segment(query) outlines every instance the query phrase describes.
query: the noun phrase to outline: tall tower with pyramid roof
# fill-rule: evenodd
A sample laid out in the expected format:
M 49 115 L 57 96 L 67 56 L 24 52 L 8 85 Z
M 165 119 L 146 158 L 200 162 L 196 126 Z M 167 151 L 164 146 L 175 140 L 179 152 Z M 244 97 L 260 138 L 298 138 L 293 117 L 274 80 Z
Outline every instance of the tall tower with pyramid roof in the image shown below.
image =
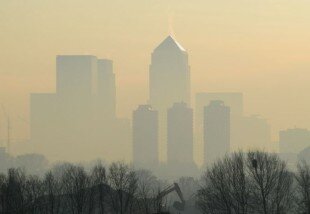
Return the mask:
M 150 95 L 149 103 L 159 114 L 159 136 L 160 160 L 166 160 L 166 148 L 167 110 L 172 107 L 174 103 L 178 103 L 182 102 L 187 103 L 190 107 L 190 68 L 188 62 L 188 55 L 185 49 L 172 37 L 168 36 L 153 52 L 151 62 L 149 74 L 149 83 Z
M 150 103 L 155 109 L 162 110 L 166 110 L 171 107 L 172 107 L 173 103 L 180 102 L 184 102 L 190 105 L 190 68 L 188 64 L 188 55 L 185 49 L 172 37 L 168 36 L 152 53 L 152 61 L 150 67 L 149 83 L 150 91 Z

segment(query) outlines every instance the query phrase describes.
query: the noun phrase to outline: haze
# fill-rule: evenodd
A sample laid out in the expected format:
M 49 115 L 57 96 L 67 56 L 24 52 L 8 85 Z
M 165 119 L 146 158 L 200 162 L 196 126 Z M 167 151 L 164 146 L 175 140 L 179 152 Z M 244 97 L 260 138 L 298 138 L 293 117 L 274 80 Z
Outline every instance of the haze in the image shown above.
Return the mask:
M 129 118 L 138 104 L 145 103 L 148 98 L 148 73 L 152 50 L 168 35 L 172 33 L 188 52 L 191 69 L 192 100 L 196 92 L 244 92 L 244 114 L 259 114 L 267 119 L 272 128 L 272 138 L 276 142 L 279 130 L 295 127 L 310 128 L 310 99 L 309 95 L 310 67 L 309 59 L 310 53 L 310 32 L 309 28 L 310 18 L 310 2 L 306 0 L 262 0 L 258 1 L 242 0 L 192 0 L 115 0 L 111 1 L 99 0 L 27 0 L 0 0 L 0 102 L 11 116 L 12 124 L 12 139 L 29 139 L 29 94 L 33 92 L 55 92 L 55 63 L 56 55 L 64 54 L 89 54 L 113 60 L 116 75 L 117 93 L 117 111 L 119 116 Z M 1 111 L 0 139 L 6 139 L 5 120 Z

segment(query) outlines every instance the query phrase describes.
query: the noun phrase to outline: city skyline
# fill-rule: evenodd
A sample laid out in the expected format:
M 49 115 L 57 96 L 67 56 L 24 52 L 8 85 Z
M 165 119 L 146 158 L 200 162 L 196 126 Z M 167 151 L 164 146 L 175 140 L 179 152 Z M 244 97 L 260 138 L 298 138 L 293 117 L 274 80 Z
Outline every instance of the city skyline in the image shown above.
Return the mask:
M 159 129 L 159 150 L 160 160 L 165 161 L 167 160 L 167 132 L 168 128 L 167 121 L 167 110 L 176 103 L 184 102 L 190 106 L 191 104 L 191 74 L 188 54 L 185 48 L 174 38 L 170 35 L 163 40 L 154 50 L 151 55 L 151 63 L 149 69 L 149 98 L 148 102 L 154 109 L 158 111 Z
M 253 213 L 310 214 L 310 99 L 310 28 L 310 0 L 232 0 L 41 0 L 0 0 L 0 213 L 119 214 L 166 214 Z
M 93 0 L 89 3 L 80 1 L 74 3 L 70 0 L 64 2 L 31 0 L 26 3 L 11 1 L 0 1 L 2 30 L 0 44 L 5 51 L 1 52 L 0 62 L 0 100 L 12 117 L 12 139 L 29 139 L 29 107 L 28 94 L 35 92 L 53 92 L 55 88 L 55 56 L 61 54 L 90 54 L 114 60 L 117 79 L 118 107 L 117 111 L 121 117 L 130 118 L 131 112 L 139 103 L 143 103 L 148 97 L 147 87 L 148 69 L 150 62 L 149 54 L 156 45 L 160 41 L 173 30 L 175 36 L 187 49 L 191 57 L 192 77 L 192 97 L 199 92 L 224 92 L 228 91 L 243 92 L 246 99 L 244 105 L 245 114 L 261 114 L 272 126 L 272 141 L 278 140 L 278 131 L 295 126 L 305 128 L 310 127 L 309 116 L 310 101 L 304 91 L 308 91 L 309 73 L 308 56 L 310 51 L 307 45 L 309 34 L 306 21 L 309 16 L 307 2 L 300 0 L 277 3 L 265 0 L 259 2 L 245 2 L 241 0 L 230 2 L 197 0 L 195 4 L 184 1 L 151 1 L 147 4 L 140 0 L 126 1 L 120 7 L 120 2 L 101 2 Z M 0 138 L 6 138 L 5 130 L 1 129 Z M 5 120 L 1 120 L 2 128 Z M 37 13 L 28 13 L 33 10 Z M 21 40 L 18 35 L 23 35 Z
M 94 113 L 100 115 L 103 109 L 105 111 L 95 123 L 95 126 L 102 127 L 99 120 L 117 121 L 116 107 L 117 109 L 116 79 L 113 70 L 113 61 L 109 59 L 101 59 L 91 55 L 58 55 L 56 63 L 56 96 L 52 93 L 32 94 L 33 100 L 35 104 L 42 98 L 46 109 L 54 105 L 53 102 L 59 102 L 57 96 L 64 98 L 62 102 L 76 103 L 75 106 L 82 106 L 91 101 L 96 107 L 88 111 L 95 111 Z M 206 144 L 201 141 L 202 130 L 197 127 L 201 126 L 203 117 L 202 112 L 203 108 L 215 100 L 221 100 L 228 103 L 232 110 L 230 132 L 230 152 L 236 151 L 240 149 L 263 149 L 264 151 L 279 152 L 279 144 L 271 141 L 271 129 L 266 119 L 255 116 L 244 115 L 244 101 L 242 93 L 234 92 L 201 92 L 196 94 L 195 101 L 195 117 L 193 129 L 196 129 L 193 136 L 194 140 L 192 146 L 194 160 L 199 166 L 203 163 L 206 156 L 202 152 Z M 152 54 L 152 62 L 150 66 L 150 80 L 154 79 L 154 71 L 165 73 L 169 72 L 170 66 L 175 67 L 175 73 L 167 79 L 167 86 L 161 95 L 155 99 L 152 95 L 152 91 L 155 85 L 150 84 L 150 99 L 147 101 L 159 111 L 158 160 L 163 163 L 169 160 L 167 146 L 168 146 L 167 129 L 167 125 L 160 125 L 167 120 L 164 113 L 175 103 L 179 101 L 186 101 L 191 103 L 189 96 L 190 80 L 190 67 L 188 64 L 188 55 L 185 49 L 175 38 L 170 35 L 163 40 L 154 50 Z M 10 139 L 13 148 L 21 148 L 25 149 L 19 153 L 10 148 L 7 149 L 14 154 L 19 154 L 36 151 L 44 154 L 43 150 L 38 149 L 34 150 L 37 146 L 32 143 L 35 135 L 34 133 L 27 144 L 21 146 L 16 144 Z M 184 85 L 179 88 L 170 86 L 169 82 L 175 83 L 174 79 L 179 79 L 178 75 L 183 75 L 179 69 L 184 69 L 186 75 L 184 77 Z M 177 66 L 173 65 L 175 59 L 174 54 L 182 56 L 184 54 L 186 61 Z M 114 156 L 131 160 L 135 160 L 130 151 L 124 156 L 119 154 Z M 163 87 L 162 80 L 167 77 L 166 73 L 163 77 L 157 76 L 160 81 L 155 86 L 159 89 Z M 172 89 L 177 91 L 180 89 L 181 94 L 176 96 L 176 92 L 170 96 L 167 92 Z M 123 121 L 115 122 L 123 125 L 125 132 L 130 133 L 129 128 L 125 128 L 127 122 Z M 161 60 L 165 63 L 166 57 L 173 57 L 168 62 L 167 66 L 161 66 Z M 57 160 L 62 155 L 56 154 L 57 148 L 51 160 Z M 2 146 L 7 146 L 8 137 L 3 140 Z M 98 142 L 99 135 L 95 134 L 93 140 Z M 50 127 L 57 126 L 57 123 L 52 122 Z M 77 137 L 78 140 L 86 139 L 86 134 L 83 138 Z M 78 109 L 76 115 L 82 116 Z M 71 78 L 77 75 L 81 79 Z M 172 98 L 161 100 L 163 97 L 170 97 Z M 67 159 L 63 153 L 62 158 L 63 160 Z M 88 158 L 95 158 L 92 153 Z M 252 137 L 256 139 L 251 143 Z M 84 61 L 89 57 L 90 61 Z M 10 125 L 10 136 L 12 127 Z M 48 139 L 40 137 L 41 140 Z M 68 114 L 63 111 L 63 115 Z M 105 139 L 102 134 L 101 139 Z M 131 147 L 130 142 L 127 147 Z M 85 105 L 84 109 L 89 108 Z M 43 120 L 48 121 L 47 117 Z M 85 115 L 84 118 L 90 117 Z M 117 124 L 114 128 L 119 127 Z M 44 118 L 42 114 L 40 118 Z M 29 121 L 33 123 L 33 119 Z M 101 155 L 100 151 L 97 155 Z M 78 71 L 82 72 L 80 75 Z
M 259 148 L 268 151 L 279 151 L 279 146 L 271 141 L 270 128 L 265 129 L 263 126 L 269 126 L 265 119 L 260 119 L 255 116 L 243 116 L 244 102 L 242 93 L 234 92 L 214 92 L 208 93 L 204 92 L 196 93 L 195 106 L 195 121 L 196 125 L 195 140 L 193 143 L 194 159 L 196 163 L 201 164 L 203 157 L 201 153 L 202 143 L 200 139 L 201 130 L 197 130 L 202 119 L 202 107 L 208 105 L 210 101 L 219 99 L 225 101 L 232 105 L 233 109 L 232 120 L 233 124 L 231 127 L 233 130 L 230 137 L 232 142 L 231 151 L 241 149 L 251 148 L 255 149 Z M 57 57 L 57 69 L 56 93 L 61 94 L 66 94 L 71 96 L 74 101 L 74 94 L 84 96 L 91 96 L 95 95 L 94 99 L 98 100 L 96 104 L 100 108 L 94 111 L 98 111 L 104 107 L 105 111 L 103 119 L 107 117 L 112 119 L 118 116 L 115 110 L 117 106 L 116 103 L 117 97 L 115 91 L 116 86 L 112 60 L 104 59 L 98 59 L 94 56 L 88 55 L 63 55 L 63 57 L 83 57 L 91 56 L 95 64 L 94 69 L 98 70 L 98 74 L 92 71 L 81 79 L 84 82 L 76 83 L 72 82 L 70 75 L 75 75 L 74 72 L 66 74 L 65 70 L 61 72 L 61 64 L 58 63 L 61 55 Z M 184 52 L 186 57 L 186 62 L 184 65 L 188 66 L 188 73 L 190 68 L 187 64 L 188 57 L 185 49 L 170 35 L 154 50 L 160 53 L 166 49 L 175 54 Z M 159 131 L 159 160 L 164 162 L 168 159 L 166 155 L 167 149 L 167 140 L 166 136 L 167 127 L 161 127 L 164 131 L 164 136 L 160 137 L 160 128 Z M 153 105 L 165 112 L 174 102 L 186 100 L 190 102 L 189 93 L 187 93 L 188 98 L 173 99 L 161 107 L 155 102 Z M 78 59 L 77 64 L 66 65 L 67 72 L 71 72 L 77 69 L 85 69 Z M 251 146 L 247 144 L 252 136 L 256 136 L 257 142 Z M 247 127 L 246 135 L 241 137 L 243 128 Z M 150 104 L 156 100 L 150 96 L 149 102 Z M 53 94 L 43 93 L 42 96 L 54 96 Z M 189 82 L 179 89 L 186 89 L 186 85 L 192 84 Z M 7 138 L 2 140 L 5 147 Z M 173 82 L 173 78 L 179 78 L 171 76 L 170 82 Z M 111 88 L 102 88 L 102 84 Z M 101 98 L 107 99 L 102 103 Z M 34 94 L 33 97 L 38 97 L 38 94 Z M 152 63 L 150 69 L 154 69 Z M 19 145 L 15 145 L 15 148 L 19 148 Z M 156 54 L 154 59 L 160 55 Z M 157 86 L 160 88 L 162 82 Z M 189 81 L 191 77 L 186 77 Z M 62 84 L 62 79 L 66 80 Z M 73 88 L 68 88 L 71 84 Z M 81 88 L 81 84 L 86 86 Z M 163 116 L 162 121 L 166 120 Z M 131 159 L 130 155 L 126 158 Z M 66 82 L 70 82 L 69 86 Z M 197 149 L 200 151 L 197 154 Z M 65 74 L 70 76 L 63 76 Z M 162 96 L 167 96 L 163 94 Z M 246 126 L 242 124 L 247 124 Z M 236 131 L 236 126 L 238 130 Z
M 155 48 L 151 55 L 152 59 L 149 76 L 150 82 L 150 94 L 149 105 L 140 105 L 132 114 L 132 142 L 128 141 L 130 127 L 125 128 L 115 111 L 117 105 L 116 96 L 115 75 L 113 69 L 113 61 L 108 59 L 101 59 L 91 55 L 57 55 L 56 60 L 56 80 L 57 89 L 55 94 L 31 94 L 31 136 L 27 151 L 41 153 L 51 160 L 76 160 L 98 158 L 103 156 L 109 160 L 113 156 L 133 161 L 136 166 L 142 166 L 155 169 L 161 163 L 167 163 L 171 169 L 187 165 L 189 169 L 196 164 L 210 163 L 218 156 L 241 149 L 245 150 L 249 148 L 271 151 L 270 131 L 264 120 L 253 117 L 244 117 L 243 112 L 243 93 L 199 93 L 196 97 L 195 109 L 191 109 L 190 94 L 190 69 L 187 52 L 175 38 L 168 36 Z M 221 102 L 227 102 L 228 115 L 225 110 L 216 109 L 217 105 L 223 109 Z M 132 148 L 132 156 L 130 151 L 120 152 L 120 148 Z M 205 112 L 208 107 L 216 115 L 210 115 Z M 219 144 L 224 144 L 218 149 L 213 148 Z M 67 152 L 75 146 L 74 152 Z M 197 153 L 197 149 L 205 153 L 201 154 Z M 119 131 L 126 131 L 119 136 Z M 194 110 L 196 115 L 194 121 Z M 218 123 L 217 118 L 221 119 Z

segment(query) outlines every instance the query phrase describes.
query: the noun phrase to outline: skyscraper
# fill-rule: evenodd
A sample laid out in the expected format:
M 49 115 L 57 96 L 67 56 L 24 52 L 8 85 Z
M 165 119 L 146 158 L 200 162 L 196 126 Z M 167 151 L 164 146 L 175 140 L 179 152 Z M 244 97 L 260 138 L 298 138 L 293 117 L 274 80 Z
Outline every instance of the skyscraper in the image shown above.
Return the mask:
M 181 164 L 179 165 L 188 164 L 193 164 L 193 110 L 188 107 L 186 103 L 175 103 L 172 107 L 168 109 L 167 122 L 167 155 L 168 153 L 167 159 L 168 164 Z
M 97 80 L 98 78 L 97 87 L 99 107 L 99 108 L 104 111 L 104 116 L 113 117 L 115 117 L 116 99 L 115 101 L 116 96 L 115 75 L 113 72 L 113 63 L 111 60 L 105 59 L 99 59 L 98 62 L 98 69 Z
M 68 160 L 72 161 L 81 160 L 88 160 L 102 157 L 112 160 L 131 157 L 130 150 L 131 146 L 130 144 L 131 134 L 129 121 L 117 118 L 115 114 L 115 79 L 112 65 L 112 61 L 97 59 L 97 57 L 88 55 L 77 55 L 63 56 L 57 56 L 57 63 L 56 94 L 31 94 L 31 141 L 35 152 L 46 155 L 51 160 Z M 110 148 L 114 148 L 118 150 L 117 154 L 111 153 Z
M 150 169 L 154 169 L 158 164 L 158 112 L 154 110 L 148 105 L 140 105 L 133 113 L 133 161 L 136 166 L 145 168 Z
M 215 100 L 216 101 L 211 101 L 209 105 L 204 108 L 204 146 L 205 144 L 204 153 L 204 159 L 206 164 L 212 164 L 216 159 L 220 158 L 228 152 L 230 151 L 230 108 L 226 106 L 223 101 Z
M 74 98 L 84 96 L 90 96 L 93 90 L 93 79 L 97 71 L 97 59 L 95 56 L 87 55 L 58 55 L 56 61 L 56 88 L 57 94 L 62 96 L 66 96 L 66 98 Z
M 188 64 L 188 55 L 186 51 L 175 39 L 169 36 L 152 52 L 152 61 L 150 67 L 150 74 L 149 78 L 150 86 L 150 104 L 156 109 L 162 110 L 166 110 L 165 111 L 173 105 L 173 103 L 180 102 L 184 102 L 190 105 L 190 68 Z
M 159 111 L 159 132 L 160 156 L 162 160 L 166 160 L 166 147 L 167 113 L 168 108 L 172 107 L 173 103 L 180 102 L 184 102 L 190 105 L 190 68 L 188 64 L 188 55 L 186 51 L 175 39 L 169 36 L 152 52 L 152 61 L 150 66 L 149 79 L 150 98 L 149 103 L 153 108 Z
M 243 94 L 236 92 L 215 92 L 211 93 L 196 93 L 195 110 L 195 140 L 194 153 L 196 154 L 197 162 L 203 162 L 203 154 L 204 136 L 203 138 L 204 132 L 203 128 L 204 124 L 204 107 L 209 105 L 212 100 L 219 100 L 223 101 L 226 105 L 230 107 L 230 125 L 231 123 L 230 130 L 231 128 L 230 137 L 230 141 L 231 149 L 238 150 L 242 148 L 241 142 L 240 142 L 243 134 L 242 130 L 243 104 Z

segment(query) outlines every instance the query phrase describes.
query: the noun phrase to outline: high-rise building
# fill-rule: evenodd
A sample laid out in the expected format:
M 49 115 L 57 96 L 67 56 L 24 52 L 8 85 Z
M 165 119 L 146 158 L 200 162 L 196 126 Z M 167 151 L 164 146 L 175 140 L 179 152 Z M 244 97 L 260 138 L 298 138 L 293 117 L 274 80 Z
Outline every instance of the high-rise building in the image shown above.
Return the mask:
M 153 169 L 157 167 L 158 163 L 158 112 L 154 110 L 148 105 L 140 105 L 133 113 L 133 121 L 132 119 L 133 127 L 133 161 L 135 166 L 141 167 L 149 169 Z
M 186 103 L 175 103 L 172 107 L 168 109 L 167 120 L 167 151 L 168 157 L 167 155 L 167 160 L 168 165 L 171 164 L 178 164 L 182 165 L 187 164 L 193 164 L 193 110 L 188 107 Z
M 66 96 L 66 98 L 75 98 L 83 96 L 90 96 L 94 89 L 93 82 L 93 78 L 95 77 L 97 70 L 97 59 L 95 56 L 87 55 L 58 55 L 56 61 L 56 88 L 57 94 L 62 96 Z
M 225 105 L 223 101 L 215 100 L 210 102 L 210 104 L 204 108 L 204 143 L 205 141 L 204 156 L 205 164 L 209 165 L 219 158 L 220 158 L 230 151 L 230 108 Z
M 167 114 L 167 164 L 163 168 L 162 174 L 167 178 L 172 179 L 176 179 L 183 176 L 198 176 L 199 171 L 193 159 L 193 110 L 184 102 L 177 102 L 179 103 L 174 103 L 172 107 L 168 109 Z
M 98 71 L 97 78 L 98 80 L 97 87 L 99 107 L 101 109 L 104 111 L 104 116 L 110 116 L 115 117 L 116 103 L 116 92 L 115 79 L 115 75 L 113 72 L 113 63 L 111 60 L 105 59 L 99 59 L 98 62 Z
M 171 107 L 173 103 L 180 102 L 184 102 L 190 105 L 190 68 L 188 64 L 188 55 L 186 51 L 175 39 L 169 36 L 152 52 L 152 61 L 150 67 L 150 74 L 149 78 L 150 86 L 150 104 L 156 109 L 162 109 L 166 110 Z
M 152 61 L 150 66 L 149 79 L 150 98 L 149 103 L 153 108 L 159 111 L 159 132 L 160 156 L 162 160 L 166 160 L 166 141 L 167 119 L 167 109 L 172 107 L 173 103 L 180 102 L 184 102 L 190 105 L 190 68 L 188 62 L 188 55 L 186 51 L 175 39 L 169 36 L 152 52 Z
M 289 129 L 281 131 L 280 131 L 279 135 L 279 139 L 280 153 L 285 154 L 297 154 L 308 147 L 310 147 L 310 131 L 306 129 L 296 128 L 292 128 L 294 129 Z
M 226 106 L 230 106 L 230 146 L 232 150 L 238 150 L 243 148 L 240 142 L 242 137 L 242 130 L 243 104 L 243 94 L 236 92 L 216 92 L 214 93 L 196 93 L 195 110 L 195 137 L 194 152 L 196 159 L 197 163 L 202 163 L 203 161 L 204 130 L 203 125 L 204 127 L 204 107 L 209 105 L 212 100 L 220 100 L 224 102 Z
M 83 55 L 71 55 L 69 56 L 57 56 L 57 64 L 56 93 L 44 94 L 31 94 L 31 143 L 34 149 L 33 151 L 43 154 L 51 160 L 62 160 L 71 161 L 92 160 L 98 158 L 103 158 L 111 160 L 123 159 L 131 157 L 130 150 L 130 144 L 131 134 L 129 121 L 117 118 L 115 114 L 115 79 L 111 60 L 98 60 L 96 56 Z M 111 153 L 111 147 L 119 152 Z

